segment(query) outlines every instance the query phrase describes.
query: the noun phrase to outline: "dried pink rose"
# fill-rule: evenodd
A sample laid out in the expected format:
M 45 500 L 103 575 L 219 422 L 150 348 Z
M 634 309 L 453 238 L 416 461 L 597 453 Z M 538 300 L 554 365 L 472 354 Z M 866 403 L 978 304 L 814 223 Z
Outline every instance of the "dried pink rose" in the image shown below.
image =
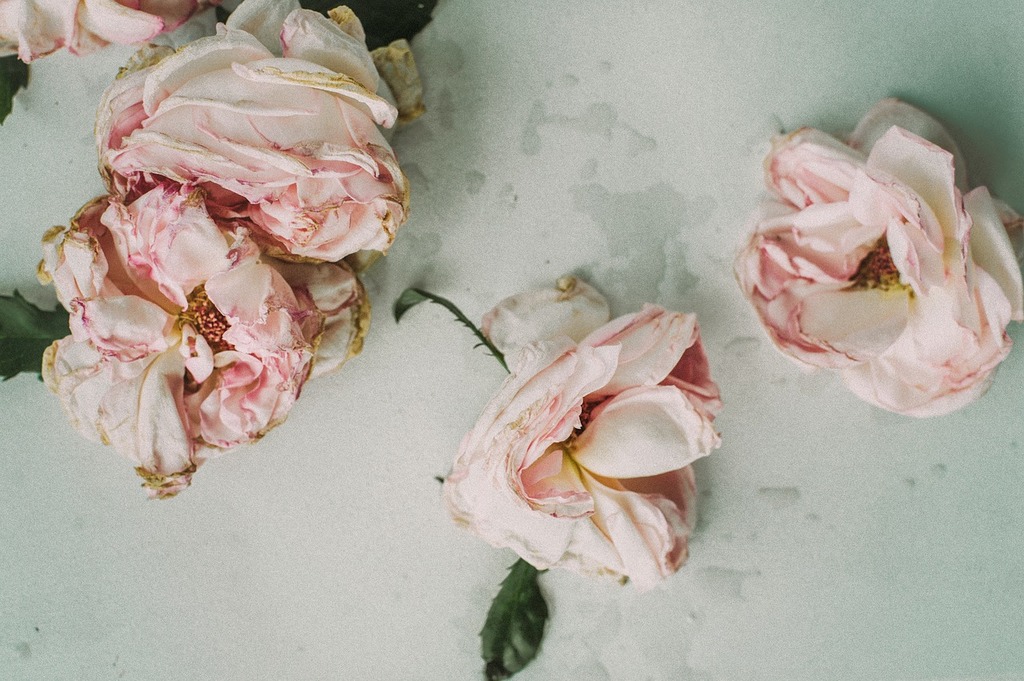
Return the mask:
M 544 319 L 543 336 L 513 351 L 510 360 L 511 374 L 463 441 L 452 472 L 443 489 L 452 518 L 493 545 L 511 548 L 537 568 L 562 567 L 584 574 L 628 577 L 641 589 L 649 588 L 678 569 L 687 558 L 687 542 L 695 517 L 695 483 L 691 463 L 720 445 L 712 422 L 721 405 L 717 387 L 711 379 L 695 316 L 670 312 L 652 305 L 606 323 L 608 310 L 577 343 L 565 332 L 579 334 L 579 315 L 552 312 L 551 305 L 564 311 L 597 304 L 592 288 L 562 280 L 558 292 L 584 297 L 572 302 L 541 292 L 520 295 L 502 302 L 489 316 L 491 337 L 515 337 L 514 329 L 501 328 L 501 320 Z M 551 322 L 560 315 L 565 323 Z
M 1017 218 L 1010 209 L 995 202 L 984 187 L 962 194 L 965 172 L 959 152 L 942 126 L 919 110 L 896 100 L 883 100 L 866 115 L 846 145 L 818 130 L 805 128 L 777 139 L 765 162 L 765 180 L 774 197 L 763 204 L 753 236 L 736 261 L 736 277 L 774 343 L 785 354 L 804 365 L 837 369 L 846 385 L 860 398 L 890 411 L 917 416 L 940 415 L 962 407 L 985 393 L 1012 343 L 1005 330 L 1010 320 L 1024 320 L 1021 273 L 1003 221 Z
M 378 77 L 358 20 L 349 13 L 333 21 L 315 12 L 300 9 L 296 0 L 245 0 L 213 37 L 198 39 L 175 53 L 127 73 L 108 88 L 98 109 L 97 136 L 102 168 L 113 193 L 133 198 L 165 180 L 204 187 L 210 212 L 220 219 L 247 218 L 256 226 L 252 235 L 271 251 L 333 262 L 361 250 L 386 251 L 406 217 L 409 185 L 378 125 L 391 127 L 397 116 L 396 108 L 378 92 Z
M 16 53 L 22 61 L 28 62 L 64 47 L 76 55 L 86 54 L 112 43 L 123 44 L 143 43 L 162 33 L 174 30 L 198 10 L 212 4 L 219 4 L 219 0 L 75 0 L 0 0 L 0 57 Z
M 129 204 L 107 197 L 88 203 L 66 229 L 53 229 L 45 238 L 41 277 L 54 282 L 59 300 L 70 311 L 72 335 L 53 344 L 44 358 L 44 381 L 61 399 L 73 425 L 88 438 L 109 443 L 134 462 L 152 496 L 170 497 L 188 485 L 196 468 L 205 460 L 239 444 L 254 441 L 285 419 L 319 356 L 325 360 L 320 372 L 336 368 L 360 347 L 367 320 L 365 295 L 357 279 L 345 265 L 283 263 L 264 256 L 240 226 L 221 227 L 206 213 L 202 192 L 174 186 L 154 188 Z

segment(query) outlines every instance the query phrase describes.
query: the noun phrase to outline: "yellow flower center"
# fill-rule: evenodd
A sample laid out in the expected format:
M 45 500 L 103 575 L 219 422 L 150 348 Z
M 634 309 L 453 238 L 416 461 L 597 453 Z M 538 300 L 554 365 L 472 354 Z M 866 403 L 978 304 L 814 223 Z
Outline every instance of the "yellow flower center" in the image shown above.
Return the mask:
M 909 287 L 901 281 L 900 274 L 894 262 L 886 240 L 884 236 L 877 241 L 875 245 L 862 260 L 851 280 L 853 289 L 880 289 L 884 291 L 896 289 L 909 289 Z
M 224 316 L 208 298 L 205 288 L 201 284 L 188 297 L 188 307 L 180 313 L 179 318 L 182 323 L 189 323 L 205 338 L 211 349 L 215 353 L 234 349 L 234 345 L 223 339 L 224 333 L 228 330 L 229 324 Z

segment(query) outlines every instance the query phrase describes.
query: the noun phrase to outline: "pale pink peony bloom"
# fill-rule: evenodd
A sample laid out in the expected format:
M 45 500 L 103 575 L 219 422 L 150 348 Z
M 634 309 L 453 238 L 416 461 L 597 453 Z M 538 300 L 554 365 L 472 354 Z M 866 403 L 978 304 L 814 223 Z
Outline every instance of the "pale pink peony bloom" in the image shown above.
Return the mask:
M 646 590 L 676 571 L 687 559 L 687 543 L 695 518 L 695 482 L 691 463 L 719 446 L 720 440 L 711 423 L 721 406 L 717 387 L 711 378 L 695 317 L 648 305 L 641 312 L 620 317 L 593 329 L 577 342 L 564 332 L 580 334 L 578 315 L 562 315 L 565 324 L 545 323 L 543 335 L 509 355 L 511 374 L 463 442 L 443 492 L 454 520 L 495 546 L 511 548 L 537 568 L 562 567 L 582 574 L 627 577 Z M 561 313 L 528 307 L 567 306 L 555 296 L 540 292 L 509 298 L 490 314 L 490 334 L 512 334 L 497 320 L 529 318 L 552 321 Z M 586 308 L 597 302 L 590 286 L 573 284 L 587 302 L 575 303 Z
M 88 438 L 108 443 L 134 462 L 152 496 L 170 497 L 188 485 L 193 473 L 203 461 L 237 445 L 254 441 L 286 418 L 319 354 L 325 361 L 319 373 L 336 368 L 360 348 L 367 321 L 365 293 L 347 265 L 283 263 L 264 256 L 242 228 L 223 229 L 206 213 L 201 190 L 156 187 L 129 204 L 105 197 L 86 205 L 67 230 L 54 229 L 45 236 L 41 277 L 54 282 L 59 300 L 69 310 L 72 335 L 52 345 L 44 360 L 44 381 L 60 398 L 74 426 Z
M 847 145 L 818 130 L 805 128 L 777 139 L 765 162 L 765 182 L 775 196 L 763 204 L 751 239 L 736 261 L 736 277 L 776 346 L 791 358 L 806 366 L 838 369 L 845 384 L 860 398 L 890 411 L 917 416 L 942 415 L 964 406 L 985 393 L 1012 343 L 1005 330 L 1010 320 L 1024 320 L 1021 273 L 1003 221 L 1017 218 L 1013 211 L 993 200 L 984 187 L 962 194 L 965 175 L 963 160 L 948 134 L 934 119 L 898 100 L 883 100 L 864 117 Z
M 155 54 L 108 87 L 98 111 L 97 137 L 102 169 L 113 193 L 131 198 L 166 180 L 204 187 L 211 213 L 222 219 L 247 218 L 257 227 L 253 234 L 270 251 L 332 262 L 362 250 L 386 251 L 406 217 L 409 185 L 378 125 L 390 127 L 398 117 L 395 107 L 378 92 L 378 77 L 358 20 L 351 16 L 339 24 L 313 11 L 299 10 L 297 0 L 244 0 L 214 37 L 202 38 L 159 60 Z
M 0 0 L 0 57 L 16 53 L 22 61 L 28 62 L 64 47 L 76 55 L 86 54 L 111 44 L 134 44 L 146 42 L 158 35 L 175 29 L 199 9 L 220 2 L 200 0 Z

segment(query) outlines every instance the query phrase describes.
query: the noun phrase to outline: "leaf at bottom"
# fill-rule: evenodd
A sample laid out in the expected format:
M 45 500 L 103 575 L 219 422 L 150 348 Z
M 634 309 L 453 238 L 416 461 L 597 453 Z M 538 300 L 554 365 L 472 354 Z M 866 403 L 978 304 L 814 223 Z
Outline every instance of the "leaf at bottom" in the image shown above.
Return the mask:
M 508 678 L 525 667 L 538 653 L 548 617 L 548 608 L 537 581 L 539 570 L 520 558 L 511 568 L 488 612 L 485 624 L 480 633 L 482 645 L 481 651 L 485 664 L 485 676 L 488 681 L 495 681 Z

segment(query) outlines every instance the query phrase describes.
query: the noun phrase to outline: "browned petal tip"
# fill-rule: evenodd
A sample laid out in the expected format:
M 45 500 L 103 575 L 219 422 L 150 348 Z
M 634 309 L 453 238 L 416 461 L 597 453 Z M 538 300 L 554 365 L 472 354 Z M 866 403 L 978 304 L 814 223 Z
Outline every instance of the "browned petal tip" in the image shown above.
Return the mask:
M 196 470 L 196 465 L 192 464 L 185 470 L 170 474 L 162 474 L 149 471 L 140 466 L 135 468 L 136 473 L 143 479 L 142 487 L 146 488 L 150 498 L 159 499 L 171 499 L 190 485 L 192 476 Z
M 372 313 L 370 301 L 362 284 L 357 280 L 359 288 L 359 307 L 354 319 L 355 325 L 355 329 L 352 339 L 350 343 L 346 361 L 360 354 L 363 348 L 365 336 L 367 335 L 370 325 Z
M 352 9 L 345 5 L 340 5 L 328 11 L 328 18 L 338 26 L 342 31 L 355 38 L 365 41 L 365 33 L 360 21 Z
M 408 123 L 420 117 L 426 110 L 423 100 L 423 87 L 413 53 L 407 39 L 393 41 L 386 47 L 377 48 L 371 53 L 376 67 L 381 77 L 387 84 L 395 98 L 399 114 L 398 119 L 400 123 Z

